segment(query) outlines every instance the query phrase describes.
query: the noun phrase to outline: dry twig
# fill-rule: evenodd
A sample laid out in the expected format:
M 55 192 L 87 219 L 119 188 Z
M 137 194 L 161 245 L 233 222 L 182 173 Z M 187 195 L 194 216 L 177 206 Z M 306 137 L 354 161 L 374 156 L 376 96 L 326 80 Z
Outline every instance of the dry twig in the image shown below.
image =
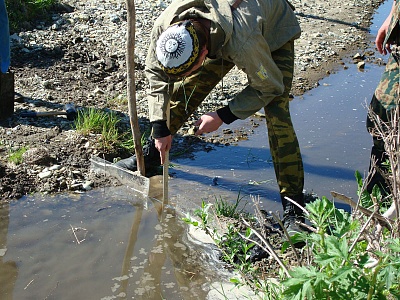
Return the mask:
M 252 229 L 252 230 L 257 237 L 263 242 L 263 245 L 261 245 L 258 243 L 244 236 L 241 236 L 245 239 L 255 243 L 258 245 L 273 257 L 278 263 L 282 268 L 288 277 L 291 277 L 288 270 L 282 261 L 276 253 L 272 247 L 272 246 L 257 230 L 252 227 L 250 223 L 249 223 L 243 218 L 242 217 L 242 222 L 247 226 Z M 265 246 L 265 247 L 263 247 L 264 244 Z
M 354 209 L 355 209 L 361 212 L 368 217 L 372 215 L 379 223 L 386 227 L 390 230 L 392 229 L 392 220 L 389 219 L 376 212 L 374 212 L 370 210 L 360 206 L 350 198 L 342 194 L 336 193 L 338 192 L 331 191 L 331 195 L 335 198 L 339 199 L 346 202 L 348 204 Z
M 70 224 L 71 229 L 76 240 L 77 244 L 79 244 L 83 242 L 84 240 L 85 242 L 85 238 L 84 238 L 81 240 L 80 241 L 76 234 L 76 233 L 79 229 L 83 229 L 81 228 L 75 228 Z
M 388 184 L 391 190 L 393 204 L 384 215 L 385 217 L 397 220 L 391 227 L 396 229 L 393 233 L 398 237 L 400 234 L 400 225 L 399 221 L 400 217 L 400 167 L 399 168 L 400 160 L 400 99 L 397 99 L 397 103 L 395 103 L 394 108 L 387 110 L 387 115 L 389 122 L 385 122 L 381 120 L 380 116 L 375 113 L 369 106 L 368 109 L 368 116 L 374 124 L 374 127 L 370 135 L 382 140 L 390 166 L 391 173 L 385 171 L 384 177 Z
M 278 221 L 278 223 L 281 227 L 287 240 L 291 246 L 293 250 L 297 260 L 298 261 L 300 266 L 302 265 L 302 261 L 300 256 L 296 248 L 292 242 L 290 237 L 287 231 L 279 217 L 275 213 L 271 212 L 271 214 L 274 218 L 277 223 Z

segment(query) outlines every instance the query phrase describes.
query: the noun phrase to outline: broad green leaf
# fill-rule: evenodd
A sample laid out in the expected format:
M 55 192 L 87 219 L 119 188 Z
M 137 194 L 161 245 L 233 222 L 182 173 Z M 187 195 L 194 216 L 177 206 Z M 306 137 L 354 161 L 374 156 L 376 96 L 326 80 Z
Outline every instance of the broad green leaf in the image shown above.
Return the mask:
M 397 238 L 397 239 L 390 240 L 388 245 L 389 249 L 390 249 L 395 252 L 399 252 L 400 254 L 400 239 Z
M 328 236 L 326 239 L 327 249 L 327 253 L 333 256 L 343 259 L 347 261 L 348 257 L 348 253 L 349 247 L 348 242 L 346 238 L 339 239 L 336 237 L 332 236 Z
M 350 232 L 358 227 L 359 227 L 359 222 L 352 219 L 351 215 L 343 210 L 335 209 L 334 214 L 333 212 L 330 222 L 335 225 L 333 225 L 332 234 L 336 236 L 341 237 L 349 232 Z
M 236 284 L 234 285 L 238 285 L 242 283 L 241 282 L 238 278 L 230 278 L 230 282 Z
M 314 291 L 316 299 L 324 299 L 326 296 L 326 291 L 328 288 L 328 284 L 326 281 L 326 274 L 323 272 L 322 271 L 319 275 L 319 279 L 318 277 L 314 284 Z
M 299 267 L 292 269 L 294 270 L 289 271 L 290 275 L 294 278 L 302 278 L 303 280 L 307 280 L 307 278 L 314 277 L 316 277 L 316 274 L 318 274 L 318 272 L 316 268 L 312 266 L 307 267 Z
M 290 279 L 287 280 L 283 282 L 284 286 L 286 287 L 283 292 L 283 295 L 290 296 L 301 295 L 303 284 L 303 282 L 295 284 L 294 283 L 294 282 L 291 277 Z M 288 299 L 292 299 L 292 297 L 291 297 Z
M 396 282 L 396 277 L 398 277 L 399 272 L 399 268 L 395 268 L 391 265 L 389 265 L 384 268 L 380 270 L 380 274 L 379 274 L 382 278 L 382 279 L 385 283 L 386 288 L 389 289 L 393 286 L 392 285 Z
M 304 283 L 302 289 L 302 299 L 313 299 L 313 284 L 312 286 L 311 281 L 308 281 Z
M 281 253 L 283 253 L 291 246 L 289 242 L 288 241 L 284 241 L 282 244 Z
M 363 184 L 363 179 L 359 171 L 357 170 L 355 173 L 355 175 L 358 187 L 361 188 Z
M 305 242 L 308 238 L 308 234 L 304 232 L 298 233 L 297 233 L 290 237 L 290 239 L 293 244 Z
M 323 253 L 317 253 L 319 254 L 315 254 L 314 258 L 314 262 L 319 264 L 320 265 L 324 267 L 335 261 L 338 258 L 335 256 L 333 256 L 329 254 Z
M 332 275 L 331 282 L 337 281 L 340 285 L 341 281 L 349 278 L 349 275 L 355 275 L 358 273 L 356 269 L 351 266 L 344 266 L 334 270 L 333 277 Z

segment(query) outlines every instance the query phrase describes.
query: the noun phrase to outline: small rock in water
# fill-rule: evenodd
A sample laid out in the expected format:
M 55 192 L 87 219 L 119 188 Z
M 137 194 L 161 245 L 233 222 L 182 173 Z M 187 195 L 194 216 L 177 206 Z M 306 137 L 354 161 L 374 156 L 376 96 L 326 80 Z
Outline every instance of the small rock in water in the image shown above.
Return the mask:
M 213 178 L 212 181 L 212 185 L 214 186 L 218 185 L 218 178 L 220 177 L 217 176 Z
M 365 62 L 361 61 L 363 62 L 359 62 L 357 65 L 358 69 L 364 69 L 365 67 Z
M 224 129 L 223 132 L 225 134 L 231 134 L 234 132 L 232 130 L 228 128 L 229 129 Z

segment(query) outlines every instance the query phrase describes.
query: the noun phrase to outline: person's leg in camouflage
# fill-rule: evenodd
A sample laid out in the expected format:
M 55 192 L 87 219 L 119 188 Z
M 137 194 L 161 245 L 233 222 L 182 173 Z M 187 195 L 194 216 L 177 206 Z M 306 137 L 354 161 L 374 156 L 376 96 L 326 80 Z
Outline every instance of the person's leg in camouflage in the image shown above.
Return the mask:
M 392 51 L 380 80 L 372 98 L 370 105 L 370 109 L 382 123 L 386 123 L 390 129 L 391 115 L 392 115 L 391 110 L 398 108 L 400 99 L 400 46 L 392 46 Z M 388 156 L 385 150 L 385 145 L 380 133 L 376 132 L 376 125 L 368 114 L 366 126 L 373 139 L 373 146 L 371 150 L 369 173 L 373 175 L 368 179 L 367 190 L 370 194 L 374 186 L 377 185 L 383 196 L 389 195 L 391 191 L 389 183 L 385 179 L 382 173 L 388 171 L 384 164 L 388 158 Z M 400 31 L 397 37 L 397 41 L 400 41 Z
M 375 133 L 375 128 L 376 124 L 367 116 L 366 126 L 367 124 L 367 129 L 370 133 L 373 139 L 373 145 L 371 149 L 369 170 L 370 176 L 368 179 L 367 187 L 366 188 L 369 193 L 372 193 L 373 186 L 377 185 L 381 192 L 384 196 L 388 194 L 390 190 L 385 179 L 382 174 L 385 169 L 384 164 L 388 157 L 385 151 L 384 141 Z M 386 109 L 382 105 L 377 98 L 373 95 L 370 105 L 372 112 L 378 116 L 381 121 L 386 123 L 389 122 L 388 114 Z
M 284 198 L 288 197 L 303 207 L 304 203 L 303 186 L 304 188 L 304 175 L 303 164 L 298 141 L 291 119 L 289 108 L 289 95 L 292 84 L 294 64 L 294 43 L 290 42 L 271 54 L 273 59 L 284 75 L 285 90 L 283 95 L 277 97 L 264 108 L 265 112 L 268 131 L 269 142 L 276 176 L 280 192 L 284 213 L 283 221 L 286 228 L 293 233 L 297 232 L 300 230 L 295 221 L 304 221 L 302 210 Z

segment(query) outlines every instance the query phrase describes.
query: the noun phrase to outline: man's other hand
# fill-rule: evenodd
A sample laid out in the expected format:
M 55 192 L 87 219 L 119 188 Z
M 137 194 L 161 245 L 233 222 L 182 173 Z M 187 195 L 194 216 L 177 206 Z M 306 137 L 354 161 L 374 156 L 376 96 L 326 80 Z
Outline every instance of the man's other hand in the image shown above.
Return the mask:
M 195 134 L 200 135 L 204 133 L 209 133 L 217 130 L 223 123 L 223 122 L 216 112 L 211 112 L 201 116 L 199 120 L 198 119 L 195 125 L 199 127 Z

